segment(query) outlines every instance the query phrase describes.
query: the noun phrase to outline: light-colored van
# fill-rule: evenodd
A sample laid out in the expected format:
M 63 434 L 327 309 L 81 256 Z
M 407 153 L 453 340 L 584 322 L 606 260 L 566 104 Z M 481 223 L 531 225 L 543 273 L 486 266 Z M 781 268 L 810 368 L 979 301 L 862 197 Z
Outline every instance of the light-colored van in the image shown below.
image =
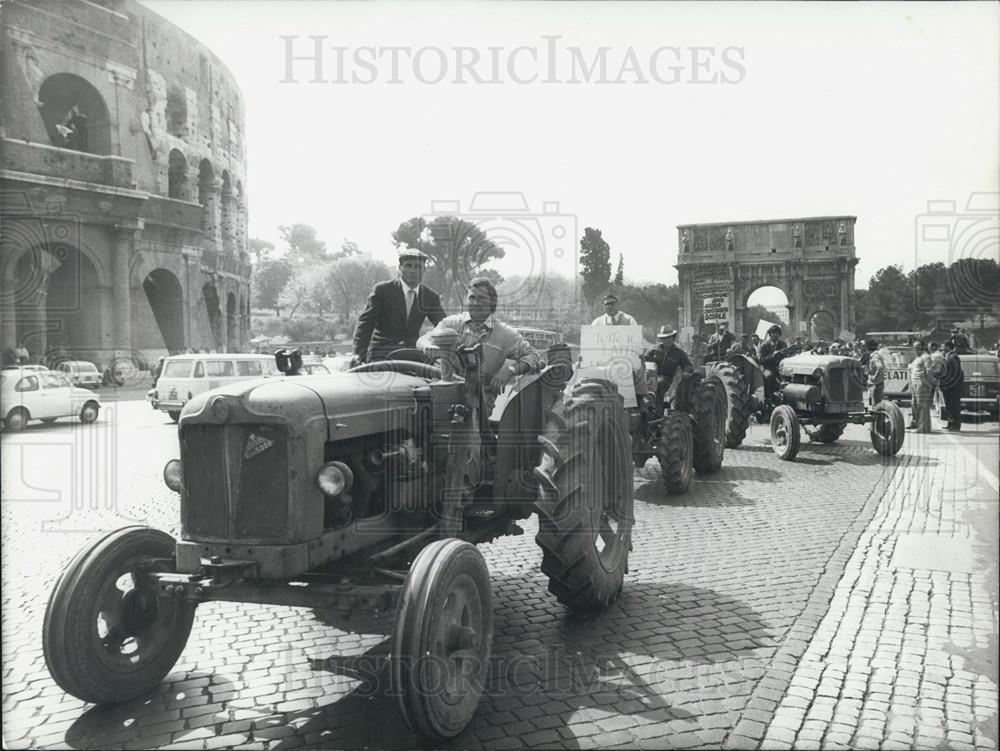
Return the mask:
M 154 390 L 150 393 L 150 400 L 154 409 L 166 412 L 174 422 L 178 421 L 182 407 L 195 396 L 208 390 L 239 381 L 263 377 L 280 376 L 273 356 L 249 354 L 187 354 L 170 357 L 165 360 Z

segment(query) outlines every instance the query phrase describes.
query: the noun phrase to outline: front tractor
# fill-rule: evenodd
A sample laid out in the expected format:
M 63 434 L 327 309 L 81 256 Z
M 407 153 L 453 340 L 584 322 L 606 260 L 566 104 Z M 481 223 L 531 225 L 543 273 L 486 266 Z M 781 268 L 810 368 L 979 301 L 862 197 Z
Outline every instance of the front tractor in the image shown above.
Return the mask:
M 794 460 L 799 450 L 801 437 L 800 426 L 804 426 L 811 440 L 826 443 L 833 443 L 839 438 L 848 423 L 870 424 L 870 439 L 873 447 L 881 456 L 894 456 L 902 447 L 905 435 L 904 417 L 898 406 L 888 401 L 883 401 L 868 410 L 865 404 L 865 375 L 860 362 L 850 357 L 804 354 L 785 358 L 780 362 L 776 388 L 768 395 L 759 417 L 766 419 L 769 410 L 772 449 L 782 460 Z
M 164 468 L 165 483 L 180 494 L 181 540 L 151 528 L 134 526 L 111 532 L 79 552 L 56 582 L 44 618 L 43 648 L 47 667 L 60 687 L 82 700 L 103 704 L 128 701 L 153 689 L 170 672 L 188 640 L 197 604 L 210 601 L 246 602 L 336 610 L 344 617 L 357 610 L 395 612 L 388 669 L 393 693 L 402 716 L 415 731 L 433 740 L 456 736 L 471 722 L 484 689 L 494 632 L 489 571 L 476 544 L 522 531 L 516 522 L 536 512 L 543 569 L 555 598 L 574 610 L 605 608 L 621 590 L 631 544 L 633 493 L 628 417 L 615 387 L 608 380 L 585 380 L 567 388 L 573 369 L 562 362 L 516 380 L 488 415 L 479 376 L 480 346 L 458 350 L 466 378 L 444 379 L 438 367 L 400 359 L 362 365 L 346 373 L 240 382 L 196 396 L 184 408 L 178 426 L 180 457 Z

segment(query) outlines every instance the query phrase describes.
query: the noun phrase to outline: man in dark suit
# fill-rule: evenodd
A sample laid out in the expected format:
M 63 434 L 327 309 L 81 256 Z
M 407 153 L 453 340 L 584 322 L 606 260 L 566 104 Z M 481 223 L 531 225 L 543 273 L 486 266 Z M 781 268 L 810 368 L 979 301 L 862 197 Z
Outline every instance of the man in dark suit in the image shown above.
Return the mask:
M 399 278 L 376 284 L 372 291 L 355 328 L 353 346 L 355 356 L 361 363 L 387 359 L 392 350 L 415 347 L 424 320 L 428 319 L 432 325 L 437 325 L 445 316 L 438 293 L 421 284 L 425 263 L 430 257 L 416 249 L 404 248 L 399 251 Z

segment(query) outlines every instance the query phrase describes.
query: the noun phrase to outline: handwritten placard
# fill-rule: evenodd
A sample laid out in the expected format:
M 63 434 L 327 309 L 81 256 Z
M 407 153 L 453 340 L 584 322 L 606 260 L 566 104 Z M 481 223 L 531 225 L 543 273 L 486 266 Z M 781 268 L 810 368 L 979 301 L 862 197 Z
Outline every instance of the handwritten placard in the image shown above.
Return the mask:
M 584 378 L 598 378 L 608 380 L 614 383 L 623 397 L 626 407 L 637 407 L 633 371 L 641 370 L 641 356 L 643 352 L 642 326 L 581 326 L 581 349 L 574 375 L 574 382 Z

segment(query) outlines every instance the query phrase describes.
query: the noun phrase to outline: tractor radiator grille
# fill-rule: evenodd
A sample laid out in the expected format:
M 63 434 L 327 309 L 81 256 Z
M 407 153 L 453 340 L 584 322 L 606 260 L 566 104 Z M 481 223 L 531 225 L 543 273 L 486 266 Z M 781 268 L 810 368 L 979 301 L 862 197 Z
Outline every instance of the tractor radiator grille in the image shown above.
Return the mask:
M 196 424 L 183 427 L 180 438 L 184 481 L 184 503 L 182 521 L 187 535 L 194 539 L 201 537 L 234 539 L 251 538 L 280 538 L 285 535 L 288 519 L 288 442 L 286 429 L 273 425 L 242 424 L 230 425 Z
M 826 401 L 835 403 L 852 402 L 863 402 L 864 392 L 863 372 L 859 369 L 845 368 L 833 368 L 828 371 L 829 391 Z

